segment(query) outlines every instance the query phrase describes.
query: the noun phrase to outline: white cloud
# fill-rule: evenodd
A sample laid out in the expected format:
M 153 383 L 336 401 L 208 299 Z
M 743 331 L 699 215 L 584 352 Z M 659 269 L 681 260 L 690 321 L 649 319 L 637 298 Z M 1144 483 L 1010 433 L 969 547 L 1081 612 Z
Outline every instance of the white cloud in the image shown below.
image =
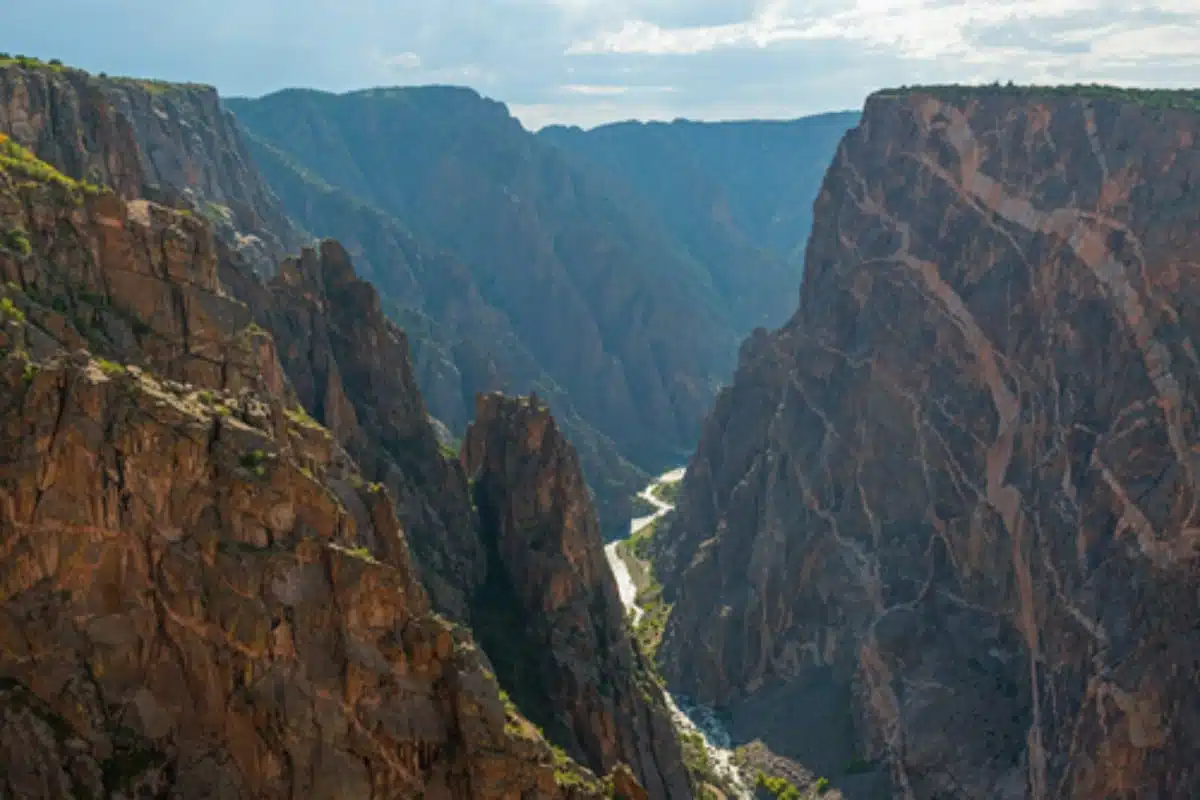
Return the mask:
M 210 0 L 204 25 L 183 5 L 140 0 L 98 5 L 92 0 L 55 0 L 59 24 L 47 27 L 39 3 L 18 3 L 4 14 L 5 48 L 58 59 L 92 70 L 214 83 L 228 95 L 256 95 L 295 85 L 340 92 L 375 85 L 464 83 L 504 102 L 531 128 L 553 120 L 588 124 L 626 118 L 690 118 L 782 117 L 860 106 L 867 93 L 892 84 L 984 81 L 1053 82 L 1100 81 L 1130 85 L 1175 86 L 1200 84 L 1200 0 L 459 0 L 453 3 L 400 0 Z
M 386 57 L 382 60 L 385 66 L 401 69 L 414 69 L 419 68 L 422 64 L 422 60 L 420 56 L 413 52 L 409 51 Z
M 669 86 L 647 85 L 580 84 L 567 84 L 560 87 L 562 91 L 570 94 L 590 96 L 614 96 L 623 95 L 633 92 L 651 93 L 674 92 L 676 88 Z
M 719 25 L 668 28 L 642 19 L 625 20 L 618 29 L 569 43 L 565 55 L 695 55 L 727 48 L 763 48 L 784 43 L 823 40 L 853 43 L 913 59 L 963 58 L 975 62 L 1004 62 L 1021 57 L 1020 48 L 981 47 L 968 36 L 972 28 L 1019 21 L 1026 25 L 1063 20 L 1091 12 L 1108 12 L 1116 19 L 1133 17 L 1133 24 L 1112 24 L 1108 44 L 1133 60 L 1166 53 L 1183 56 L 1188 25 L 1135 24 L 1140 12 L 1188 15 L 1192 41 L 1200 32 L 1200 0 L 1169 0 L 1161 3 L 1101 8 L 1095 0 L 887 0 L 848 0 L 844 2 L 810 2 L 769 0 L 745 21 Z M 1089 30 L 1079 30 L 1062 33 L 1063 41 L 1089 42 Z
M 570 85 L 565 85 L 560 88 L 564 91 L 573 94 L 599 96 L 608 96 L 625 94 L 629 88 L 625 86 L 601 85 L 587 85 L 574 84 Z

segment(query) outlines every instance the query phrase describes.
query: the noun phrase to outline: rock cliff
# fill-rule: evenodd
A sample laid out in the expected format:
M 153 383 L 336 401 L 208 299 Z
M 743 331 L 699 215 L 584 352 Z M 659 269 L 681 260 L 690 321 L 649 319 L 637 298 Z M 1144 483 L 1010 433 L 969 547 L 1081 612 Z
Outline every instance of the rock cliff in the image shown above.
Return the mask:
M 322 183 L 389 217 L 431 247 L 446 252 L 463 265 L 482 298 L 535 362 L 546 391 L 524 382 L 530 376 L 499 374 L 516 391 L 562 392 L 579 418 L 616 444 L 619 453 L 644 470 L 672 465 L 690 447 L 717 386 L 729 376 L 739 336 L 703 268 L 682 255 L 668 234 L 652 219 L 635 214 L 577 162 L 522 128 L 504 106 L 463 88 L 413 87 L 335 94 L 293 89 L 255 100 L 229 99 L 226 104 L 256 139 Z M 402 305 L 422 311 L 469 340 L 472 321 L 444 316 L 421 296 L 440 293 L 441 273 L 423 275 L 419 295 L 393 294 Z M 272 167 L 273 181 L 289 211 L 303 218 L 313 190 Z M 355 215 L 340 214 L 312 220 L 317 235 L 343 236 L 328 226 L 354 224 Z M 390 268 L 381 251 L 363 251 L 380 273 Z M 599 487 L 608 475 L 588 475 Z
M 447 464 L 432 442 L 399 331 L 381 325 L 373 289 L 357 282 L 334 244 L 285 266 L 274 285 L 262 284 L 198 215 L 120 196 L 58 171 L 0 133 L 0 620 L 0 795 L 20 797 L 290 797 L 599 798 L 607 789 L 594 775 L 552 748 L 504 697 L 468 630 L 434 613 L 391 497 L 417 529 L 439 479 L 462 490 L 461 469 Z M 282 329 L 293 323 L 305 354 L 277 346 L 255 315 Z M 400 443 L 419 465 L 399 460 L 402 479 L 377 454 Z M 303 403 L 330 419 L 330 431 L 313 420 Z M 375 437 L 379 451 L 361 447 L 364 437 Z M 406 481 L 430 481 L 417 495 Z
M 480 595 L 475 625 L 500 677 L 524 711 L 571 754 L 603 775 L 620 762 L 629 764 L 651 798 L 689 798 L 691 790 L 669 714 L 643 656 L 632 645 L 614 580 L 606 562 L 598 524 L 573 448 L 565 441 L 545 406 L 536 398 L 509 398 L 496 394 L 480 396 L 474 420 L 464 441 L 462 459 L 472 479 L 483 539 L 490 559 L 488 582 Z
M 675 523 L 657 538 L 656 567 L 675 606 L 660 653 L 672 688 L 729 709 L 737 739 L 762 739 L 772 750 L 813 768 L 852 795 L 875 796 L 851 774 L 873 760 L 900 797 L 1125 798 L 1200 796 L 1199 715 L 1200 441 L 1200 101 L 1196 94 L 1086 88 L 945 88 L 877 93 L 840 147 L 818 198 L 799 311 L 781 331 L 756 333 L 743 347 L 735 382 L 717 401 L 687 475 Z
M 287 201 L 289 210 L 302 226 L 336 238 L 355 254 L 354 263 L 359 274 L 379 289 L 388 315 L 402 325 L 409 337 L 416 375 L 432 412 L 460 436 L 473 415 L 475 394 L 490 391 L 536 391 L 554 405 L 557 419 L 577 449 L 595 496 L 603 525 L 609 530 L 623 529 L 630 517 L 630 499 L 649 477 L 621 456 L 612 440 L 598 431 L 574 410 L 567 394 L 543 369 L 517 334 L 507 315 L 489 303 L 476 279 L 459 259 L 417 240 L 396 218 L 314 177 L 286 154 L 252 134 L 246 134 L 250 149 L 263 174 Z
M 190 207 L 208 217 L 222 237 L 237 249 L 260 271 L 271 272 L 282 257 L 298 251 L 304 237 L 282 211 L 281 206 L 254 166 L 232 117 L 221 108 L 216 90 L 209 86 L 93 76 L 81 70 L 56 65 L 0 61 L 0 128 L 17 142 L 74 178 L 112 187 L 125 200 L 147 197 Z
M 782 121 L 696 122 L 621 122 L 592 129 L 552 126 L 538 131 L 538 138 L 555 144 L 609 180 L 612 190 L 633 213 L 658 220 L 694 261 L 707 271 L 715 291 L 723 298 L 738 334 L 745 334 L 759 326 L 778 327 L 793 313 L 800 281 L 804 247 L 811 228 L 813 203 L 825 171 L 843 134 L 859 121 L 857 112 L 842 112 Z
M 305 413 L 327 428 L 356 461 L 367 480 L 384 485 L 398 501 L 399 514 L 436 607 L 463 623 L 469 618 L 468 600 L 484 577 L 485 561 L 475 528 L 465 477 L 457 459 L 439 444 L 414 377 L 405 334 L 384 315 L 376 289 L 358 278 L 345 250 L 336 242 L 324 241 L 318 249 L 306 248 L 298 258 L 285 260 L 275 277 L 266 282 L 228 259 L 223 282 L 250 305 L 257 323 L 279 342 L 279 359 L 299 399 L 295 414 Z

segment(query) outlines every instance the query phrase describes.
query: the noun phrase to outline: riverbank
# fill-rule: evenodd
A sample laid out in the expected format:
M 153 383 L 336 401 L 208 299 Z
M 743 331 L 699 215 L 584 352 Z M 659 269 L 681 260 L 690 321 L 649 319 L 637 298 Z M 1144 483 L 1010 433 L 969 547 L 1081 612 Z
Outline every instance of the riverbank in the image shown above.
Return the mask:
M 642 650 L 652 658 L 670 611 L 661 598 L 661 592 L 649 563 L 643 557 L 644 542 L 654 535 L 663 518 L 674 509 L 674 502 L 686 469 L 680 468 L 660 475 L 638 495 L 653 506 L 654 513 L 631 520 L 629 537 L 611 543 L 604 548 L 606 556 L 617 583 L 621 601 L 630 613 L 633 632 Z M 664 698 L 679 730 L 690 768 L 708 777 L 711 783 L 703 797 L 727 797 L 736 800 L 748 800 L 753 797 L 733 762 L 733 752 L 730 738 L 710 709 L 702 708 L 684 710 L 670 692 L 663 690 Z

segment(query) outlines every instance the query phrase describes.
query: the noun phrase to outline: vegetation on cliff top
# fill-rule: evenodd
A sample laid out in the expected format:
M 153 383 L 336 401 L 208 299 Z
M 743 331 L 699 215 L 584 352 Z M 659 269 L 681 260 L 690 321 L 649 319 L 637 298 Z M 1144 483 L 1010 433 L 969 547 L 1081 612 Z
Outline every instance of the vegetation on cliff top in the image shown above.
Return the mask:
M 102 72 L 94 76 L 100 79 L 141 88 L 151 94 L 162 94 L 176 90 L 206 90 L 215 91 L 215 88 L 207 84 L 188 82 L 178 82 L 123 76 L 110 76 Z M 69 72 L 87 76 L 91 74 L 87 71 L 81 68 L 64 64 L 60 59 L 54 58 L 44 61 L 39 58 L 21 54 L 11 55 L 0 51 L 0 68 L 12 66 L 34 70 L 40 69 L 58 73 Z
M 1099 99 L 1130 103 L 1160 108 L 1200 111 L 1200 89 L 1152 89 L 1130 88 L 1099 84 L 1045 85 L 1021 85 L 1010 83 L 1004 84 L 997 83 L 980 85 L 957 84 L 904 86 L 875 92 L 874 97 L 893 98 L 922 93 L 952 101 L 959 101 L 994 95 L 1023 97 L 1057 97 Z
M 0 172 L 7 173 L 16 177 L 23 177 L 34 182 L 54 185 L 66 190 L 73 195 L 97 195 L 107 191 L 104 187 L 70 178 L 51 165 L 39 159 L 30 151 L 18 144 L 7 135 L 0 132 Z

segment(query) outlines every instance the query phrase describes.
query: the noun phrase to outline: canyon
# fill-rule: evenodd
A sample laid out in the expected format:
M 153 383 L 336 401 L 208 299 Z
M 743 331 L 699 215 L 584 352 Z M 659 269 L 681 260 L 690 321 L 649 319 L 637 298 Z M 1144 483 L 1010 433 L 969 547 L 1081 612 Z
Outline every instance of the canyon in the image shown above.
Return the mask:
M 378 292 L 357 276 L 348 252 L 333 240 L 305 247 L 263 275 L 271 241 L 251 232 L 261 218 L 221 213 L 214 222 L 196 205 L 204 195 L 157 183 L 149 162 L 163 159 L 121 109 L 217 108 L 211 89 L 100 79 L 57 65 L 0 65 L 4 133 L 0 133 L 0 244 L 3 439 L 0 586 L 0 795 L 25 797 L 89 796 L 630 798 L 691 796 L 675 732 L 661 699 L 638 689 L 641 662 L 623 626 L 615 589 L 604 563 L 594 508 L 571 445 L 555 437 L 551 469 L 528 480 L 458 456 L 440 441 L 415 380 L 405 334 L 386 317 Z M 498 621 L 489 611 L 528 604 L 547 640 L 571 642 L 577 625 L 598 624 L 594 646 L 612 656 L 598 671 L 586 652 L 548 664 L 554 682 L 529 688 L 512 673 L 496 638 L 520 634 L 528 619 Z M 472 433 L 490 449 L 540 440 L 549 419 L 479 415 Z M 527 532 L 488 523 L 491 500 L 540 509 L 551 526 L 537 553 L 508 541 Z M 553 614 L 526 590 L 571 585 L 575 614 Z M 582 712 L 568 729 L 540 711 L 573 705 Z M 548 481 L 559 487 L 549 507 L 540 505 Z M 555 525 L 568 508 L 576 525 Z
M 56 63 L 0 59 L 0 797 L 722 798 L 1182 798 L 1200 796 L 1200 595 L 1200 93 L 1097 87 L 914 87 L 872 93 L 862 111 L 776 123 L 633 123 L 527 132 L 501 104 L 457 87 L 387 88 L 338 95 L 307 90 L 225 101 L 209 86 L 91 75 Z

